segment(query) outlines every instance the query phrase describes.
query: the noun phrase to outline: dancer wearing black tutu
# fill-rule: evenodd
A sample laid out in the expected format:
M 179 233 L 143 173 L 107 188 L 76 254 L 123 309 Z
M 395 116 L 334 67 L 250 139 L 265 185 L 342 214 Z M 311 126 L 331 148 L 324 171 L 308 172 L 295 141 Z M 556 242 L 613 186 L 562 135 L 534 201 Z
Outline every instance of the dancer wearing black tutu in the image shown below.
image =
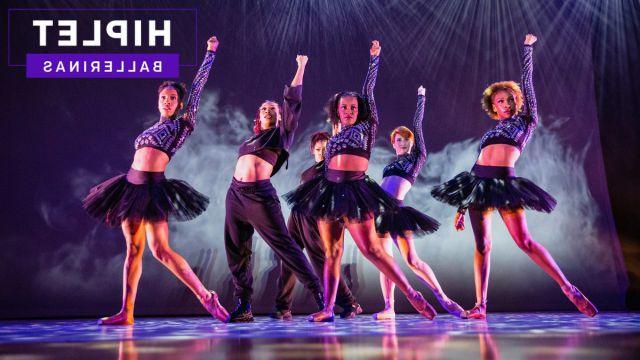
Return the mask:
M 321 278 L 324 270 L 325 255 L 316 220 L 296 212 L 292 212 L 287 223 L 287 227 L 293 239 L 301 248 L 306 250 L 316 274 Z M 284 320 L 292 320 L 291 308 L 293 291 L 296 280 L 291 270 L 285 266 L 278 260 L 280 275 L 278 281 L 278 293 L 276 299 L 276 312 L 272 314 L 273 318 Z M 322 174 L 324 169 L 324 158 L 326 151 L 326 145 L 330 135 L 326 132 L 316 132 L 311 137 L 310 150 L 316 162 L 310 167 L 302 172 L 300 182 L 302 184 Z M 345 281 L 341 277 L 338 286 L 336 302 L 342 309 L 341 318 L 352 318 L 363 312 L 361 306 L 357 303 Z
M 127 249 L 123 273 L 123 302 L 121 311 L 115 315 L 98 320 L 100 325 L 131 325 L 134 321 L 134 305 L 139 281 L 142 271 L 142 258 L 146 239 L 154 256 L 191 290 L 211 315 L 224 322 L 228 321 L 229 314 L 220 304 L 216 293 L 206 289 L 183 257 L 170 248 L 168 218 L 184 221 L 195 218 L 206 209 L 209 199 L 184 181 L 165 178 L 164 172 L 171 158 L 194 130 L 201 92 L 207 80 L 219 43 L 216 37 L 211 37 L 207 42 L 206 56 L 192 83 L 185 114 L 177 116 L 184 104 L 186 89 L 184 84 L 168 81 L 161 84 L 158 90 L 158 109 L 160 113 L 160 120 L 139 135 L 135 141 L 135 153 L 133 162 L 127 174 L 121 174 L 94 187 L 83 201 L 84 208 L 93 216 L 112 226 L 121 225 L 126 242 Z
M 584 314 L 591 317 L 597 315 L 597 309 L 577 288 L 568 281 L 552 257 L 544 247 L 533 240 L 527 228 L 524 208 L 550 213 L 555 208 L 556 201 L 552 196 L 529 180 L 515 175 L 514 166 L 536 127 L 538 122 L 536 101 L 532 79 L 533 65 L 532 57 L 533 45 L 537 39 L 534 35 L 528 34 L 525 39 L 522 79 L 522 90 L 514 81 L 505 81 L 492 84 L 483 92 L 482 103 L 483 108 L 491 118 L 497 120 L 497 124 L 482 137 L 479 156 L 470 173 L 464 172 L 432 190 L 434 198 L 459 208 L 454 221 L 455 228 L 459 231 L 464 229 L 464 213 L 468 209 L 476 244 L 474 264 L 476 295 L 477 302 L 473 308 L 466 313 L 469 318 L 482 319 L 486 318 L 487 291 L 490 268 L 491 226 L 491 215 L 494 209 L 498 210 L 510 234 L 518 246 L 539 266 L 558 283 L 566 296 Z
M 376 234 L 374 218 L 386 211 L 398 209 L 397 201 L 364 173 L 367 169 L 378 126 L 378 117 L 373 92 L 378 72 L 380 48 L 378 41 L 373 41 L 370 51 L 371 58 L 363 90 L 364 96 L 355 92 L 339 92 L 330 99 L 327 109 L 333 125 L 339 131 L 328 141 L 324 174 L 306 182 L 293 191 L 285 195 L 294 212 L 298 212 L 318 219 L 318 228 L 324 246 L 326 259 L 324 273 L 325 306 L 323 310 L 309 316 L 310 322 L 333 321 L 337 289 L 340 277 L 340 264 L 343 251 L 344 231 L 346 226 L 362 254 L 395 283 L 407 297 L 413 306 L 424 316 L 431 319 L 436 315 L 435 311 L 419 292 L 413 289 L 397 264 L 384 250 Z
M 392 243 L 396 244 L 409 268 L 430 288 L 443 308 L 452 314 L 459 317 L 463 315 L 463 309 L 455 302 L 446 296 L 430 266 L 420 258 L 415 248 L 414 237 L 436 231 L 440 224 L 434 219 L 409 206 L 404 206 L 404 199 L 414 183 L 426 160 L 426 150 L 422 127 L 425 102 L 425 87 L 419 86 L 418 92 L 417 106 L 413 121 L 413 131 L 403 126 L 398 127 L 391 132 L 390 138 L 397 157 L 384 168 L 381 186 L 385 191 L 398 200 L 399 206 L 398 211 L 388 211 L 376 220 L 377 230 L 387 254 L 393 256 Z M 386 320 L 395 318 L 394 301 L 394 290 L 395 286 L 384 273 L 380 273 L 380 282 L 386 309 L 373 315 L 375 320 Z
M 283 217 L 277 193 L 270 180 L 278 171 L 288 158 L 288 150 L 291 145 L 301 111 L 302 83 L 307 60 L 306 56 L 298 55 L 296 59 L 298 65 L 296 73 L 290 85 L 285 87 L 283 108 L 273 101 L 265 101 L 260 107 L 254 121 L 254 135 L 242 143 L 231 184 L 226 196 L 225 235 L 225 246 L 229 267 L 232 274 L 238 305 L 231 315 L 231 322 L 245 322 L 254 321 L 251 309 L 252 285 L 253 281 L 251 261 L 252 249 L 252 236 L 255 229 L 273 250 L 280 259 L 312 293 L 319 308 L 324 306 L 321 287 L 319 280 L 301 249 L 290 236 Z

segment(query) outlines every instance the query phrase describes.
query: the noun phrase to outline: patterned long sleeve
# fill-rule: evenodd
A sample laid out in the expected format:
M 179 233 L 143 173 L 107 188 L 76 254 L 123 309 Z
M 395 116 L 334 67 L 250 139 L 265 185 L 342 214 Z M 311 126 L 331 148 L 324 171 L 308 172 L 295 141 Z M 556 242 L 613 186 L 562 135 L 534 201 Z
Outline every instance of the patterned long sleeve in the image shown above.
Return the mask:
M 533 46 L 529 45 L 525 45 L 524 48 L 523 60 L 522 77 L 521 82 L 524 100 L 524 104 L 522 114 L 530 119 L 532 125 L 536 126 L 538 122 L 537 105 L 533 83 Z
M 412 171 L 414 178 L 417 177 L 418 174 L 426 161 L 426 148 L 422 126 L 423 124 L 425 101 L 425 96 L 419 94 L 417 101 L 416 111 L 414 116 L 413 123 L 413 129 L 415 137 L 414 153 L 415 153 L 414 159 L 414 163 Z
M 379 68 L 380 56 L 371 56 L 367 72 L 363 86 L 362 93 L 365 95 L 369 105 L 371 115 L 370 113 L 371 138 L 375 139 L 376 134 L 379 121 L 378 117 L 377 108 L 375 102 L 374 91 L 376 83 Z
M 207 51 L 204 59 L 193 81 L 189 91 L 188 104 L 187 102 L 186 110 L 182 119 L 188 121 L 192 128 L 194 128 L 196 123 L 197 113 L 199 105 L 201 93 L 207 81 L 215 56 L 215 52 L 211 51 Z

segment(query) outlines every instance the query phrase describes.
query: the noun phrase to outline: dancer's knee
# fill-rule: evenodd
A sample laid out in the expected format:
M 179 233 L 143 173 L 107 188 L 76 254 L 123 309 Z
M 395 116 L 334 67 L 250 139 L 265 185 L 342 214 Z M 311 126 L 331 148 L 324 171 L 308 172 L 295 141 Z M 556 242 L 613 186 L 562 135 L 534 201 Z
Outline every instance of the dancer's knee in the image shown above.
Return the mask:
M 421 264 L 423 263 L 421 259 L 419 258 L 417 254 L 413 253 L 409 253 L 405 259 L 408 266 L 412 271 L 416 271 L 420 269 Z
M 128 244 L 127 245 L 127 257 L 132 258 L 141 258 L 143 254 L 144 248 L 144 246 L 140 244 L 130 243 Z
M 168 262 L 171 256 L 172 251 L 170 247 L 162 245 L 156 245 L 158 244 L 151 246 L 150 249 L 154 257 L 161 262 L 165 263 Z
M 370 244 L 364 248 L 363 255 L 368 258 L 371 259 L 381 259 L 389 255 L 387 255 L 385 250 L 382 246 Z
M 519 248 L 528 254 L 534 252 L 537 244 L 530 236 L 522 236 L 517 239 L 516 242 Z
M 332 263 L 341 259 L 343 252 L 343 248 L 342 246 L 334 245 L 335 246 L 330 246 L 324 251 L 326 260 Z
M 476 241 L 476 251 L 482 255 L 486 255 L 490 253 L 492 245 L 490 240 L 485 238 L 479 241 Z

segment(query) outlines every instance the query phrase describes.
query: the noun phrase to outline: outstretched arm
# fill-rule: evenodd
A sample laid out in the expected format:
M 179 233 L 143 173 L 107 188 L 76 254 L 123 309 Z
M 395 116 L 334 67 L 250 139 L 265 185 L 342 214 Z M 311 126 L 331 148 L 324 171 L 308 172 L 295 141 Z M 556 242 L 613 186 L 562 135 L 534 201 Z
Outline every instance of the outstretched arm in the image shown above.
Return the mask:
M 308 62 L 308 57 L 305 55 L 297 55 L 296 60 L 298 66 L 294 77 L 292 81 L 290 86 L 295 87 L 293 86 L 298 86 L 302 85 L 303 81 L 304 74 L 307 62 Z
M 378 124 L 378 117 L 377 110 L 375 102 L 374 94 L 374 90 L 377 78 L 381 48 L 378 40 L 373 40 L 370 50 L 370 60 L 366 77 L 364 83 L 363 87 L 362 92 L 367 98 L 371 114 L 370 120 L 376 125 Z
M 420 86 L 418 90 L 416 110 L 413 121 L 413 129 L 415 136 L 415 140 L 414 151 L 416 155 L 415 158 L 415 162 L 413 166 L 413 170 L 416 176 L 426 161 L 426 149 L 422 125 L 423 125 L 424 109 L 426 100 L 425 97 L 426 91 L 424 87 Z
M 302 86 L 304 74 L 308 60 L 307 55 L 296 55 L 297 69 L 291 84 L 285 88 L 284 95 L 283 118 L 283 130 L 289 133 L 294 132 L 297 127 L 301 109 L 301 104 Z
M 527 34 L 525 38 L 524 45 L 522 76 L 521 82 L 524 100 L 524 102 L 522 114 L 529 117 L 531 121 L 536 126 L 538 122 L 537 106 L 533 83 L 532 76 L 533 78 L 533 61 L 532 57 L 533 53 L 533 44 L 537 41 L 537 37 L 531 34 Z
M 189 91 L 188 101 L 185 114 L 183 115 L 183 119 L 189 122 L 192 127 L 195 127 L 196 121 L 196 117 L 199 105 L 200 97 L 203 88 L 207 81 L 208 77 L 219 43 L 218 39 L 214 36 L 213 36 L 207 40 L 207 50 L 204 61 L 202 63 L 194 79 Z

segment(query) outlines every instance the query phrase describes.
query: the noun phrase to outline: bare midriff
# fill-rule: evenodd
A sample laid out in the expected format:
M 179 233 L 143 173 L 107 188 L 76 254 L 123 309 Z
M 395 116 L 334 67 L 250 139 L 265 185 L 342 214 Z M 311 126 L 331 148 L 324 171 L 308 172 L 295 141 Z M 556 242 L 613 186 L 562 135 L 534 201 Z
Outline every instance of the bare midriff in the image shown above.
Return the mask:
M 403 200 L 410 189 L 411 189 L 412 185 L 408 180 L 402 177 L 394 175 L 390 175 L 383 178 L 381 186 L 385 191 L 394 197 L 399 200 Z
M 367 171 L 368 167 L 369 160 L 361 156 L 349 154 L 338 154 L 330 159 L 328 166 L 328 168 L 333 170 L 350 171 Z
M 137 150 L 134 155 L 134 159 L 131 167 L 136 170 L 142 171 L 155 172 L 164 172 L 170 160 L 169 156 L 164 152 L 160 150 L 154 148 L 148 147 L 144 147 Z
M 487 166 L 493 166 L 514 167 L 521 153 L 517 147 L 505 144 L 492 144 L 484 147 L 481 151 L 476 164 Z
M 234 173 L 234 178 L 239 181 L 248 182 L 252 182 L 269 179 L 273 170 L 273 166 L 262 158 L 251 154 L 247 154 L 238 158 Z

